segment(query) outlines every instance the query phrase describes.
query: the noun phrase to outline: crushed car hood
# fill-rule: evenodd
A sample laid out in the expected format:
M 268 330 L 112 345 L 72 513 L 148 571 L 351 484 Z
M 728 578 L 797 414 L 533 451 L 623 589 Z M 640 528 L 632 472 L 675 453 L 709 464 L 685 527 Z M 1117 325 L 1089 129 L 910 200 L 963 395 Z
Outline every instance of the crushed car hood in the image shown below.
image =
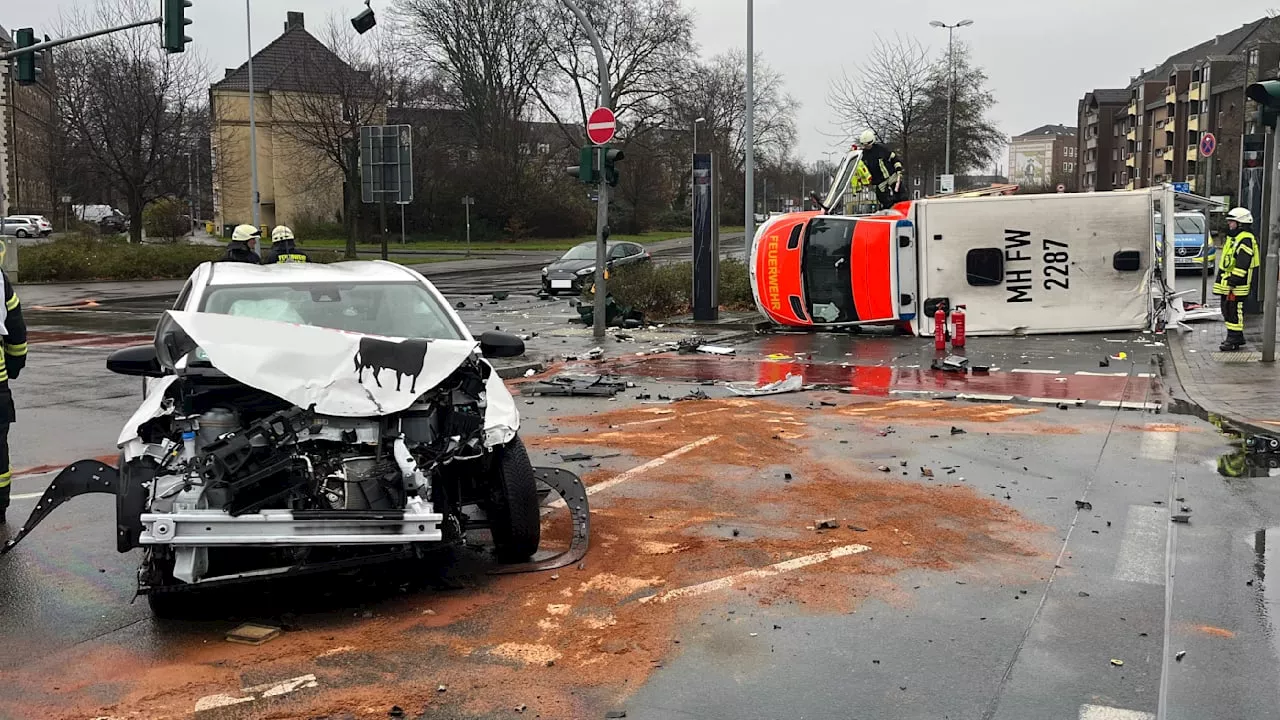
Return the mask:
M 476 351 L 476 341 L 410 339 L 369 336 L 325 328 L 244 317 L 185 311 L 167 311 L 156 332 L 157 352 L 162 365 L 173 370 L 182 358 L 199 346 L 214 368 L 239 382 L 325 416 L 366 417 L 397 413 L 411 406 L 420 395 L 443 381 Z

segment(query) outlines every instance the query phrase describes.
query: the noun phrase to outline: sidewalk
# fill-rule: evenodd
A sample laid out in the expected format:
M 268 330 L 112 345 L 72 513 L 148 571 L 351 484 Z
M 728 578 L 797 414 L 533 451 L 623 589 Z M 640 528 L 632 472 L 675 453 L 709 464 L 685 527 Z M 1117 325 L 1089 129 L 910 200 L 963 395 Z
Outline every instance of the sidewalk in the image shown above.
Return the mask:
M 1206 413 L 1218 415 L 1246 432 L 1280 433 L 1280 363 L 1261 363 L 1262 327 L 1261 316 L 1247 316 L 1246 321 L 1247 348 L 1239 352 L 1224 353 L 1217 350 L 1225 335 L 1225 330 L 1221 322 L 1194 323 L 1190 332 L 1169 334 L 1170 355 L 1183 391 L 1188 399 Z

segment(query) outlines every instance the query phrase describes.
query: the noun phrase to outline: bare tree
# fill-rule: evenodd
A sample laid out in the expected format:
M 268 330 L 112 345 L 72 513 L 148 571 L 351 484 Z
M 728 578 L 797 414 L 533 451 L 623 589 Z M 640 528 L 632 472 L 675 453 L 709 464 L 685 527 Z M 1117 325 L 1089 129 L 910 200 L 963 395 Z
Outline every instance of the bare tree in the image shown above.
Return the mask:
M 926 90 L 918 138 L 913 138 L 911 164 L 916 167 L 908 172 L 918 177 L 932 167 L 945 168 L 947 108 L 947 92 L 951 91 L 951 170 L 958 174 L 991 167 L 1005 145 L 1005 135 L 988 116 L 996 101 L 987 83 L 988 78 L 982 68 L 973 65 L 967 44 L 956 43 L 950 61 L 944 51 L 933 63 Z M 953 73 L 952 83 L 948 84 L 948 71 Z
M 193 109 L 199 106 L 207 86 L 207 73 L 199 56 L 192 52 L 168 56 L 158 45 L 155 28 L 140 28 L 70 44 L 58 54 L 59 87 L 58 110 L 68 146 L 89 159 L 97 172 L 114 184 L 125 199 L 131 221 L 131 240 L 141 241 L 143 209 L 148 202 L 184 186 L 176 180 L 185 177 L 186 164 L 181 154 L 191 146 Z M 154 7 L 146 0 L 122 0 L 99 4 L 93 14 L 75 13 L 64 20 L 63 34 L 71 34 L 97 27 L 121 24 L 154 15 Z
M 923 128 L 934 66 L 923 46 L 913 38 L 896 35 L 890 40 L 878 37 L 866 61 L 855 65 L 852 74 L 846 72 L 831 84 L 828 96 L 829 105 L 839 118 L 845 132 L 854 137 L 862 130 L 871 129 L 883 140 L 895 146 L 907 165 L 910 161 L 913 144 Z
M 347 224 L 346 257 L 355 259 L 361 209 L 358 144 L 360 126 L 380 124 L 385 120 L 387 99 L 396 88 L 409 80 L 398 73 L 392 32 L 385 26 L 371 42 L 353 35 L 340 18 L 330 15 L 320 40 L 308 35 L 299 44 L 301 54 L 276 82 L 280 92 L 273 94 L 272 112 L 274 129 L 298 145 L 304 151 L 291 157 L 295 170 L 312 181 L 298 185 L 299 192 L 315 198 L 323 205 L 323 196 L 339 182 L 344 189 L 344 218 Z
M 681 93 L 695 49 L 692 37 L 693 15 L 676 0 L 588 0 L 582 7 L 600 37 L 609 71 L 611 90 L 610 104 L 628 134 L 657 127 L 670 106 L 669 99 Z M 542 15 L 554 69 L 539 82 L 530 83 L 540 104 L 562 128 L 571 143 L 580 143 L 589 111 L 599 103 L 598 64 L 590 41 L 575 15 L 556 0 L 551 0 Z

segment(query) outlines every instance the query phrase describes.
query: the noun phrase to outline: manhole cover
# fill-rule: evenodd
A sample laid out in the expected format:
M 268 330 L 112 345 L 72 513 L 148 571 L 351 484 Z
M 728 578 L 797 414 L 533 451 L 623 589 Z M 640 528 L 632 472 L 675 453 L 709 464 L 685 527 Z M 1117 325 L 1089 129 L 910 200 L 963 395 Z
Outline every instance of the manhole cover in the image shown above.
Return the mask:
M 1214 352 L 1210 354 L 1213 360 L 1224 363 L 1237 363 L 1260 362 L 1262 357 L 1262 353 L 1255 351 L 1239 351 L 1235 352 Z

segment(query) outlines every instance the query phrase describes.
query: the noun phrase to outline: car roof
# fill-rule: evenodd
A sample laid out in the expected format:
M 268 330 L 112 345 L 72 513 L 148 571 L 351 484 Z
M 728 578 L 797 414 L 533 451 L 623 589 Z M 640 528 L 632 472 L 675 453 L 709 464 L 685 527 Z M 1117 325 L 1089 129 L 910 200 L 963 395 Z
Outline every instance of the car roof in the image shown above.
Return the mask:
M 631 241 L 620 241 L 610 240 L 606 242 L 606 248 L 612 248 L 619 245 L 637 245 L 639 244 Z M 596 243 L 595 239 L 590 241 L 584 242 L 574 247 L 580 247 L 589 246 L 594 247 Z
M 419 282 L 417 276 L 402 266 L 391 262 L 375 261 L 346 261 L 335 263 L 286 263 L 263 265 L 235 262 L 212 263 L 211 273 L 207 285 L 212 286 L 289 284 L 296 283 L 405 282 Z

